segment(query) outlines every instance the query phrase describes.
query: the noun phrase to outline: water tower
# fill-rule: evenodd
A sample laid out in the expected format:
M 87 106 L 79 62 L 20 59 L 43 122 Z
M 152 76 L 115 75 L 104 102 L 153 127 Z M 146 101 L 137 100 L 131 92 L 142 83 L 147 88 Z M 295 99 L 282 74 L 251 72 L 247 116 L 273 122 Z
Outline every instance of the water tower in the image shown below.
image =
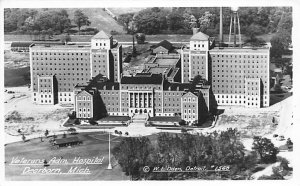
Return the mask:
M 238 26 L 238 32 L 239 42 L 240 46 L 242 42 L 241 41 L 240 25 L 238 11 L 238 7 L 231 7 L 231 14 L 230 23 L 229 40 L 229 44 L 231 44 L 231 38 L 233 33 L 233 47 L 236 47 L 237 46 L 236 41 L 237 40 L 236 37 L 236 31 Z M 233 26 L 233 30 L 232 28 Z

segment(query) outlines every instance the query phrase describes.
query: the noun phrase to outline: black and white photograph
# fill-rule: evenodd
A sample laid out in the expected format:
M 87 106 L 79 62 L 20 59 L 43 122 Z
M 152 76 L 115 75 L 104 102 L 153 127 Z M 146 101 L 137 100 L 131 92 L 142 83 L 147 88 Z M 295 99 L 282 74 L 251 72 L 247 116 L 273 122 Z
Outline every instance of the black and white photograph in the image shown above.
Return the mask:
M 29 4 L 23 7 L 9 5 L 1 7 L 3 31 L 2 52 L 3 87 L 1 97 L 3 112 L 3 171 L 5 182 L 18 181 L 170 181 L 228 181 L 243 180 L 249 182 L 253 180 L 295 180 L 294 170 L 299 162 L 294 147 L 297 143 L 296 100 L 294 78 L 296 82 L 294 50 L 297 55 L 295 38 L 300 34 L 294 31 L 296 23 L 295 11 L 300 9 L 292 3 L 247 5 L 232 3 L 202 5 L 200 0 L 192 3 L 170 4 L 132 4 L 128 2 L 107 4 L 102 3 L 78 6 L 70 4 L 37 6 Z

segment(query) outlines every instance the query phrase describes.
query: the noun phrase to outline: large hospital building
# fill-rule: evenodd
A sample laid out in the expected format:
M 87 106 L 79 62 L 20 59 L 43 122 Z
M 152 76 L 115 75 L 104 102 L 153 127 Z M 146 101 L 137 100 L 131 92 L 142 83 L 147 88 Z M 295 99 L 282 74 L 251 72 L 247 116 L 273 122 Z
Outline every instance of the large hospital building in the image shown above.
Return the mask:
M 91 45 L 30 46 L 30 57 L 32 101 L 38 104 L 73 104 L 78 119 L 96 118 L 104 113 L 111 115 L 131 116 L 135 114 L 146 114 L 151 117 L 158 116 L 172 116 L 176 115 L 187 121 L 191 122 L 196 120 L 200 121 L 204 120 L 212 106 L 213 101 L 219 105 L 232 105 L 257 108 L 269 106 L 269 48 L 214 47 L 208 35 L 198 32 L 192 36 L 189 44 L 185 45 L 178 49 L 172 49 L 169 43 L 165 41 L 153 49 L 153 54 L 145 64 L 143 72 L 128 76 L 122 74 L 122 46 L 109 35 L 101 31 L 91 39 Z M 195 88 L 191 88 L 193 79 L 199 74 L 207 82 L 197 84 Z

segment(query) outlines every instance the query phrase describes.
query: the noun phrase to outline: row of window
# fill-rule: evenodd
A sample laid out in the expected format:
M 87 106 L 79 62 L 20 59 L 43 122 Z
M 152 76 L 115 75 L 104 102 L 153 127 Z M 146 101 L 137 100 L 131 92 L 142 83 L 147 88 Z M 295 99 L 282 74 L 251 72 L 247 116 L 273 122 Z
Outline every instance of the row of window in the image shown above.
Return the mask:
M 88 53 L 71 53 L 65 52 L 67 53 L 62 53 L 56 52 L 58 53 L 55 52 L 51 53 L 53 52 L 46 53 L 48 52 L 32 52 L 32 55 L 48 55 L 46 54 L 53 55 L 57 55 L 55 54 L 60 55 L 73 55 L 71 56 L 76 55 L 82 55 L 80 56 L 85 55 L 86 56 L 90 54 Z
M 51 82 L 51 79 L 46 79 L 40 78 L 40 80 L 39 78 L 40 82 Z
M 43 93 L 51 93 L 53 91 L 50 89 L 41 89 L 40 92 Z
M 89 118 L 90 116 L 89 112 L 88 114 L 80 114 L 79 112 L 78 117 L 81 118 Z
M 90 96 L 79 96 L 78 95 L 77 100 L 84 100 L 82 101 L 88 100 L 89 101 L 90 100 Z
M 259 72 L 259 70 L 247 70 L 249 71 L 245 70 L 233 70 L 235 71 L 231 70 L 230 71 L 228 70 L 213 70 L 213 73 L 217 72 L 232 73 L 254 73 L 258 74 Z M 267 73 L 267 70 L 263 71 L 265 70 L 260 70 L 260 73 Z
M 246 58 L 267 58 L 267 55 L 260 55 L 256 54 L 258 55 L 211 55 L 211 57 L 220 57 L 225 58 L 223 57 L 228 58 L 243 58 L 241 57 Z
M 79 112 L 90 112 L 90 108 L 79 108 Z
M 47 98 L 51 98 L 51 95 L 41 95 L 41 98 L 44 98 L 42 97 Z
M 60 101 L 66 101 L 64 102 L 68 101 L 66 100 L 71 101 L 71 98 L 67 99 L 68 98 L 60 98 Z
M 103 56 L 99 55 L 93 55 L 94 58 L 106 58 L 106 54 L 101 55 Z
M 188 114 L 186 113 L 191 114 L 196 114 L 196 110 L 194 109 L 184 109 L 184 114 Z
M 196 102 L 196 98 L 190 98 L 192 97 L 187 98 L 185 97 L 183 101 L 186 102 Z
M 102 46 L 102 43 L 99 43 L 99 46 Z M 103 43 L 103 46 L 106 46 L 106 43 Z M 96 46 L 98 46 L 98 43 L 96 43 Z
M 55 61 L 60 60 L 58 61 L 62 60 L 65 61 L 65 60 L 69 61 L 73 61 L 72 62 L 76 60 L 77 61 L 82 61 L 86 60 L 84 61 L 89 62 L 89 58 L 50 58 L 52 57 L 48 58 L 46 57 L 44 58 L 40 57 L 42 58 L 35 57 L 37 58 L 32 57 L 32 60 L 42 61 L 44 60 L 48 60 L 53 61 L 51 60 Z M 48 65 L 47 63 L 44 65 Z M 49 65 L 51 65 L 50 63 Z
M 212 64 L 214 64 L 219 63 L 224 64 L 224 62 L 232 64 L 238 64 L 236 63 L 243 64 L 248 64 L 246 63 L 251 64 L 251 63 L 254 64 L 263 63 L 268 64 L 268 61 L 266 60 L 225 60 L 221 59 L 223 60 L 212 60 Z
M 71 93 L 61 93 L 60 91 L 59 95 L 62 96 L 71 96 Z
M 259 65 L 256 65 L 257 66 L 253 65 L 252 66 L 250 65 L 244 65 L 246 66 L 238 65 L 213 65 L 214 68 L 266 68 L 268 67 L 265 65 L 260 65 L 261 66 L 259 67 Z
M 45 84 L 40 84 L 40 87 L 52 87 L 52 85 L 50 83 L 49 85 Z
M 194 115 L 184 115 L 184 119 L 187 120 L 192 119 L 196 119 L 196 116 Z
M 52 100 L 41 100 L 41 103 L 52 103 Z

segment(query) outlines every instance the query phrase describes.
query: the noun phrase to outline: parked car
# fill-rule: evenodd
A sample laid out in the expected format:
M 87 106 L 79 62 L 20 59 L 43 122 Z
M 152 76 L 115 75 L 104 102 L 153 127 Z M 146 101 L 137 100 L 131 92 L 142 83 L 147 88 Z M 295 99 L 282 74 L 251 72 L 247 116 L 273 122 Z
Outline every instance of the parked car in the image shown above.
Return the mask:
M 285 140 L 284 136 L 282 135 L 280 136 L 279 137 L 280 142 L 281 141 Z

